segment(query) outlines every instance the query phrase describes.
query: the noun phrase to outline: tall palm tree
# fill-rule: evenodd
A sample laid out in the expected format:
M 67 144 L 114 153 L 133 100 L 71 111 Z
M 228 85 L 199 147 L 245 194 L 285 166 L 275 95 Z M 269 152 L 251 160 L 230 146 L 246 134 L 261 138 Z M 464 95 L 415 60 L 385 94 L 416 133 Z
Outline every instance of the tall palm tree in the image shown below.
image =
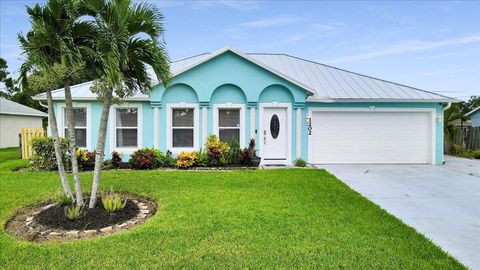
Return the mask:
M 48 118 L 51 134 L 53 139 L 54 151 L 57 163 L 57 167 L 60 178 L 61 183 L 64 191 L 65 196 L 74 199 L 71 189 L 69 185 L 64 165 L 63 163 L 62 152 L 60 144 L 60 140 L 56 118 L 55 112 L 54 111 L 53 100 L 51 92 L 52 88 L 50 84 L 43 89 L 46 93 L 48 113 Z M 28 85 L 28 72 L 35 68 L 31 63 L 27 60 L 20 69 L 20 74 L 19 81 L 22 89 Z M 24 46 L 29 44 L 26 38 L 22 43 L 22 48 L 25 54 L 27 54 L 27 58 L 29 58 L 28 54 L 29 50 L 28 51 L 29 46 Z M 49 73 L 43 72 L 43 76 L 45 82 L 51 81 L 52 77 L 48 77 Z M 31 34 L 29 39 L 33 39 Z
M 127 97 L 139 92 L 147 93 L 151 90 L 152 82 L 148 70 L 151 66 L 158 80 L 167 85 L 169 80 L 169 62 L 165 47 L 163 36 L 164 29 L 162 23 L 163 17 L 156 7 L 147 3 L 132 4 L 131 0 L 83 0 L 83 14 L 88 14 L 93 21 L 97 32 L 97 42 L 95 46 L 98 72 L 103 75 L 95 83 L 92 90 L 98 94 L 103 100 L 103 105 L 97 141 L 94 173 L 89 208 L 95 207 L 104 156 L 106 134 L 110 108 L 114 95 L 121 98 Z
M 26 37 L 19 35 L 18 38 L 30 64 L 46 74 L 52 74 L 63 79 L 64 83 L 67 126 L 69 141 L 69 148 L 76 195 L 76 201 L 77 205 L 83 205 L 83 198 L 78 171 L 78 166 L 75 154 L 76 147 L 72 100 L 70 86 L 73 77 L 80 69 L 84 68 L 84 60 L 91 51 L 94 33 L 91 23 L 79 20 L 78 5 L 77 1 L 67 0 L 49 0 L 46 5 L 42 6 L 38 4 L 32 7 L 27 7 L 27 11 L 30 16 L 32 29 L 27 33 Z M 52 135 L 58 136 L 58 129 L 57 132 L 52 132 Z M 63 68 L 52 69 L 56 65 Z M 47 90 L 47 98 L 51 93 Z M 51 128 L 57 128 L 55 123 Z

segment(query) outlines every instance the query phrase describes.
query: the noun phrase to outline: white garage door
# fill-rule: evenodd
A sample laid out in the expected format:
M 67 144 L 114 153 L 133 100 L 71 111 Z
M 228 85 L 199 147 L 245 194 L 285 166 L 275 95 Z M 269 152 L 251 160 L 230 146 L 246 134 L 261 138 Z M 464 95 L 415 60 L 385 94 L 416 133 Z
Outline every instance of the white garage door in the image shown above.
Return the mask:
M 310 163 L 370 163 L 374 164 L 391 163 L 431 163 L 432 141 L 431 114 L 426 112 L 327 112 L 312 112 L 312 132 L 310 139 Z

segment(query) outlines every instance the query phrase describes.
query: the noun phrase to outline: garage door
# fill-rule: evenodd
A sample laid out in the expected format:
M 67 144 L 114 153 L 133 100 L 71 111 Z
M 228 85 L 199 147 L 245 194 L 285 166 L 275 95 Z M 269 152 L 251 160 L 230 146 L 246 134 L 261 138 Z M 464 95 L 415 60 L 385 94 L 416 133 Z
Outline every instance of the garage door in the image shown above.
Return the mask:
M 330 112 L 312 112 L 312 132 L 310 139 L 310 163 L 370 163 L 374 164 L 391 163 L 431 163 L 431 131 L 431 114 L 426 112 Z

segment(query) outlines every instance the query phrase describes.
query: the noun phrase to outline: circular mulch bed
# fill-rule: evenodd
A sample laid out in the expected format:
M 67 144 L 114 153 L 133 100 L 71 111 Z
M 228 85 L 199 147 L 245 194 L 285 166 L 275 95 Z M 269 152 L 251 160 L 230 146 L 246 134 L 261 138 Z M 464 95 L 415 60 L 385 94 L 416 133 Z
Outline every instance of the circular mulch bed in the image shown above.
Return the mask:
M 65 215 L 65 206 L 60 205 L 53 203 L 44 203 L 25 207 L 18 210 L 5 224 L 5 231 L 17 238 L 24 240 L 39 242 L 50 241 L 68 241 L 110 234 L 120 231 L 124 231 L 139 225 L 156 213 L 157 206 L 154 201 L 146 198 L 131 194 L 122 194 L 127 201 L 124 210 L 111 214 L 105 211 L 101 202 L 101 198 L 98 198 L 96 208 L 90 209 L 86 206 L 83 210 L 80 218 L 76 220 L 69 220 Z

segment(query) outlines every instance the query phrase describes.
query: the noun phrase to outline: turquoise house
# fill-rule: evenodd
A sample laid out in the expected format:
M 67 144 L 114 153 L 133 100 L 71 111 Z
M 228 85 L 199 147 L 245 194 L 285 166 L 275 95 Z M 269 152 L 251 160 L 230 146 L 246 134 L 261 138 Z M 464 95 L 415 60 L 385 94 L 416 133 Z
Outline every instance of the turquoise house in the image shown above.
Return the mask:
M 328 164 L 345 163 L 400 164 L 404 163 L 427 164 L 443 164 L 443 111 L 454 99 L 434 93 L 348 71 L 289 55 L 244 53 L 231 47 L 226 47 L 213 53 L 202 54 L 171 62 L 172 81 L 167 89 L 159 82 L 148 95 L 140 94 L 123 100 L 111 108 L 106 148 L 107 159 L 112 151 L 120 151 L 127 156 L 140 147 L 153 147 L 176 154 L 182 152 L 202 149 L 208 134 L 216 134 L 221 140 L 229 142 L 235 137 L 244 148 L 254 138 L 263 164 L 291 164 L 296 158 L 302 158 L 310 163 Z M 78 146 L 95 150 L 102 104 L 90 90 L 91 82 L 72 86 L 75 114 L 75 123 Z M 55 103 L 55 111 L 61 135 L 65 135 L 64 99 L 63 88 L 52 92 Z M 41 102 L 46 99 L 45 93 L 33 97 Z

